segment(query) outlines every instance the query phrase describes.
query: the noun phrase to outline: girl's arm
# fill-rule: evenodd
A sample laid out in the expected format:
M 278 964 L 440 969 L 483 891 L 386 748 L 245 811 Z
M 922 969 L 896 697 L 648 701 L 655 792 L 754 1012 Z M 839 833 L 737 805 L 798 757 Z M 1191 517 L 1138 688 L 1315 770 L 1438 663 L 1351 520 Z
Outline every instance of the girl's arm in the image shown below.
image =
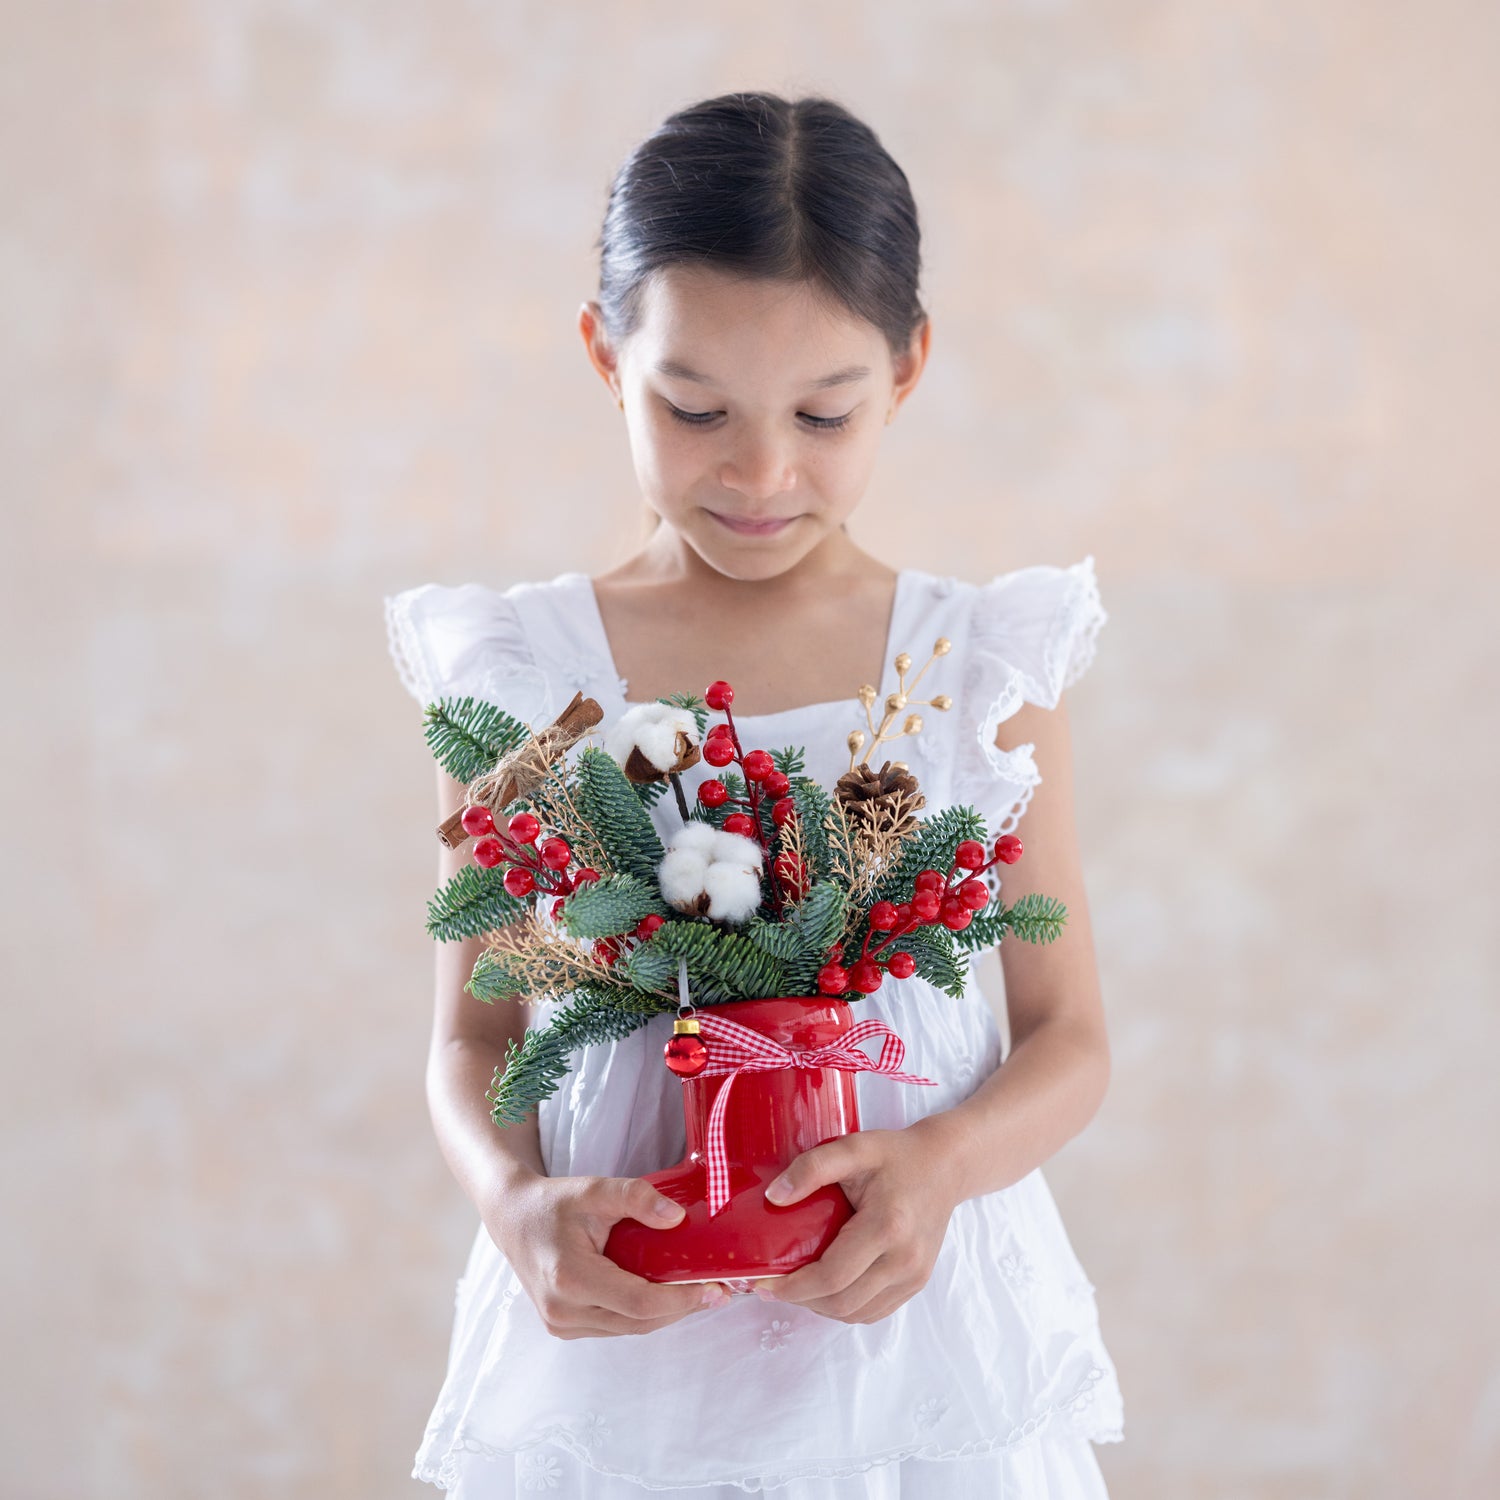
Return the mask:
M 1047 1160 L 1089 1123 L 1105 1097 L 1110 1071 L 1109 1046 L 1075 826 L 1071 742 L 1064 700 L 1052 711 L 1030 703 L 1001 725 L 995 741 L 1003 751 L 1031 741 L 1042 777 L 1018 829 L 1025 847 L 1021 861 L 1003 869 L 1002 898 L 1007 906 L 1037 890 L 1061 900 L 1069 913 L 1061 935 L 1048 945 L 1026 943 L 1010 935 L 1000 945 L 1012 1045 L 1001 1066 L 965 1101 L 916 1123 L 938 1143 L 956 1201 L 1008 1187 Z
M 522 1000 L 479 1001 L 464 988 L 485 945 L 481 937 L 436 944 L 434 1020 L 426 1076 L 427 1100 L 440 1150 L 461 1187 L 482 1214 L 515 1185 L 544 1174 L 537 1113 L 514 1125 L 499 1129 L 491 1117 L 486 1096 L 497 1067 L 503 1065 L 509 1040 L 521 1044 L 532 1007 Z M 463 800 L 465 786 L 437 767 L 439 818 L 446 819 Z M 439 880 L 443 884 L 472 858 L 467 845 L 452 851 L 440 845 Z

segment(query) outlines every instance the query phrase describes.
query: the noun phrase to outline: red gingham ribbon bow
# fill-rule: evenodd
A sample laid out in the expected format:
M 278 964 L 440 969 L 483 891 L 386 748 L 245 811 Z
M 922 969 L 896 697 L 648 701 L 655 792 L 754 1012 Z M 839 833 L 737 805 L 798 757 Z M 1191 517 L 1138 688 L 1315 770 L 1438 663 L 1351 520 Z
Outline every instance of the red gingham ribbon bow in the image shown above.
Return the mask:
M 710 1009 L 697 1011 L 701 1036 L 710 1042 L 709 1060 L 696 1077 L 727 1076 L 716 1097 L 710 1115 L 708 1133 L 708 1203 L 711 1218 L 721 1210 L 729 1199 L 729 1168 L 724 1141 L 724 1123 L 730 1091 L 738 1073 L 772 1071 L 794 1066 L 814 1069 L 830 1067 L 852 1072 L 871 1071 L 901 1082 L 935 1086 L 936 1081 L 899 1071 L 904 1055 L 904 1043 L 884 1022 L 871 1018 L 857 1022 L 832 1045 L 793 1051 L 768 1037 L 725 1017 L 715 1017 Z M 858 1048 L 858 1044 L 875 1034 L 884 1036 L 878 1064 Z

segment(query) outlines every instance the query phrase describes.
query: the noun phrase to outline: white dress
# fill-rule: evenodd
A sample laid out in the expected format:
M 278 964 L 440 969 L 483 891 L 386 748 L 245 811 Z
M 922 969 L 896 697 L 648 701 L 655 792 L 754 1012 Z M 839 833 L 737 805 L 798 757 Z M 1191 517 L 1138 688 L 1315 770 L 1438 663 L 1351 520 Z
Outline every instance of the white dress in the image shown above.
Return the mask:
M 846 1324 L 800 1307 L 743 1295 L 648 1334 L 565 1340 L 549 1335 L 507 1261 L 480 1224 L 458 1286 L 447 1372 L 416 1456 L 414 1476 L 470 1500 L 545 1493 L 616 1500 L 658 1490 L 719 1499 L 770 1490 L 781 1500 L 1045 1498 L 1096 1500 L 1107 1493 L 1091 1444 L 1123 1439 L 1123 1405 L 1114 1367 L 1100 1335 L 1094 1289 L 1076 1258 L 1040 1168 L 1011 1186 L 958 1204 L 928 1284 L 897 1311 L 873 1324 Z M 894 655 L 905 649 L 920 666 L 941 634 L 954 645 L 923 677 L 917 696 L 952 695 L 951 711 L 923 710 L 925 728 L 892 747 L 918 777 L 930 811 L 966 802 L 985 815 L 990 837 L 1015 828 L 1040 778 L 1029 744 L 1007 753 L 994 748 L 995 728 L 1025 700 L 1052 707 L 1090 663 L 1103 612 L 1090 556 L 1070 567 L 1030 566 L 976 585 L 907 568 L 899 574 L 880 696 L 895 690 Z M 471 693 L 540 728 L 580 689 L 603 705 L 606 725 L 624 710 L 628 688 L 615 668 L 589 577 L 575 572 L 502 590 L 476 584 L 415 586 L 385 599 L 389 641 L 403 684 L 421 702 Z M 679 1083 L 660 1060 L 671 1017 L 663 1014 L 622 1040 L 575 1053 L 575 1070 L 539 1109 L 540 1148 L 549 1174 L 639 1175 L 678 1162 L 686 1152 Z M 863 1073 L 855 1075 L 862 1126 L 893 1129 L 965 1099 L 1002 1060 L 1000 1031 L 977 982 L 957 1001 L 914 975 L 857 1002 L 860 1015 L 882 1018 L 906 1043 L 905 1069 L 940 1082 L 936 1088 L 904 1085 Z M 850 698 L 736 720 L 747 746 L 803 748 L 807 772 L 829 787 L 849 763 L 845 736 L 864 719 L 852 685 Z M 670 796 L 652 814 L 664 834 L 681 821 Z M 684 774 L 688 795 L 709 767 Z

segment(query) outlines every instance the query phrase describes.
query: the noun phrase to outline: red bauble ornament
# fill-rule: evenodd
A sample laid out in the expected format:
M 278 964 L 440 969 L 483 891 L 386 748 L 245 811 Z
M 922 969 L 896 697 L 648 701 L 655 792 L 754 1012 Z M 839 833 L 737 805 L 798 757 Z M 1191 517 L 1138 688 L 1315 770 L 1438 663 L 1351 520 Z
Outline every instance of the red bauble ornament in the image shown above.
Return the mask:
M 532 844 L 540 833 L 540 822 L 529 812 L 521 812 L 514 815 L 507 824 L 507 830 L 511 838 L 520 844 Z
M 698 800 L 706 807 L 715 808 L 723 805 L 728 800 L 728 791 L 724 782 L 716 778 L 709 778 L 700 784 L 697 793 Z
M 774 769 L 763 778 L 763 788 L 768 795 L 774 798 L 784 797 L 790 788 L 790 778 L 782 771 Z
M 887 963 L 887 968 L 892 977 L 899 979 L 904 979 L 911 976 L 915 971 L 916 966 L 913 955 L 904 951 L 898 951 L 891 954 Z
M 490 836 L 480 838 L 474 845 L 471 853 L 475 862 L 485 868 L 493 868 L 503 857 L 503 848 L 498 838 Z
M 946 881 L 942 873 L 934 869 L 920 870 L 914 880 L 914 890 L 919 893 L 924 891 L 939 892 L 944 888 Z
M 564 870 L 572 857 L 571 847 L 564 838 L 554 836 L 543 843 L 539 852 L 542 863 L 552 870 Z
M 983 844 L 975 840 L 963 840 L 957 847 L 955 854 L 955 863 L 961 868 L 973 871 L 982 868 L 986 862 L 987 852 Z
M 465 832 L 474 838 L 494 832 L 495 827 L 493 816 L 488 808 L 475 803 L 464 810 L 461 817 L 461 824 Z
M 722 767 L 732 763 L 735 754 L 732 740 L 726 735 L 708 737 L 703 747 L 701 756 L 709 764 L 715 767 Z
M 975 877 L 971 877 L 958 886 L 957 895 L 967 909 L 974 911 L 983 909 L 991 897 L 985 882 Z
M 869 925 L 874 929 L 882 932 L 891 930 L 897 925 L 897 910 L 893 903 L 883 900 L 875 903 L 869 912 Z
M 575 887 L 590 883 L 597 882 L 600 878 L 599 872 L 591 867 L 585 867 L 575 872 L 572 878 Z
M 680 1077 L 689 1078 L 701 1072 L 708 1062 L 708 1049 L 696 1031 L 675 1032 L 668 1040 L 664 1048 L 664 1058 L 668 1069 Z
M 840 964 L 832 962 L 824 965 L 818 972 L 817 981 L 819 991 L 824 994 L 837 995 L 844 993 L 849 987 L 849 974 Z
M 505 890 L 513 897 L 520 898 L 527 896 L 535 889 L 536 881 L 531 871 L 521 866 L 513 866 L 506 871 L 503 882 Z
M 734 690 L 727 681 L 715 680 L 705 689 L 704 698 L 707 705 L 711 710 L 722 711 L 727 708 L 734 698 Z
M 922 889 L 914 895 L 910 904 L 912 913 L 920 922 L 931 922 L 937 918 L 941 907 L 941 899 L 935 890 Z
M 872 993 L 879 989 L 883 979 L 883 972 L 879 964 L 869 959 L 860 959 L 849 970 L 849 982 L 853 988 L 864 994 Z
M 762 781 L 775 770 L 774 761 L 770 753 L 762 749 L 749 751 L 743 758 L 742 767 L 746 779 L 752 781 Z
M 781 828 L 796 820 L 797 814 L 797 806 L 795 800 L 789 796 L 781 798 L 772 805 L 772 816 L 776 827 Z
M 1021 858 L 1023 851 L 1022 841 L 1014 835 L 1006 834 L 997 839 L 995 846 L 995 857 L 1006 864 L 1013 864 Z

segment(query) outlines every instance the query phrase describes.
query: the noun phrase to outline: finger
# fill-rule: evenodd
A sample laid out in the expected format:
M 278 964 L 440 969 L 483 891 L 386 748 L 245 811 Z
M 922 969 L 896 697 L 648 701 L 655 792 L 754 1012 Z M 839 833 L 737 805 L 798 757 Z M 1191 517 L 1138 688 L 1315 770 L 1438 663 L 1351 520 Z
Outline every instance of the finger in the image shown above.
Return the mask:
M 598 1306 L 575 1309 L 574 1315 L 560 1318 L 553 1323 L 549 1329 L 556 1337 L 565 1338 L 629 1336 L 648 1333 L 670 1326 L 692 1315 L 692 1311 L 653 1319 L 633 1319 Z
M 683 1206 L 660 1192 L 643 1178 L 617 1177 L 594 1178 L 584 1196 L 586 1208 L 609 1227 L 622 1218 L 632 1218 L 649 1228 L 671 1228 L 681 1223 L 685 1212 Z
M 867 1321 L 876 1308 L 888 1301 L 900 1278 L 896 1265 L 889 1255 L 880 1255 L 866 1271 L 841 1290 L 803 1303 L 807 1309 L 827 1317 L 850 1322 Z
M 717 1283 L 679 1282 L 654 1282 L 627 1271 L 601 1255 L 589 1258 L 577 1269 L 579 1279 L 568 1288 L 572 1300 L 638 1321 L 680 1317 L 708 1306 L 719 1305 L 728 1300 L 729 1294 Z
M 852 1176 L 862 1167 L 862 1161 L 858 1147 L 851 1144 L 855 1139 L 853 1135 L 836 1138 L 809 1149 L 796 1157 L 766 1189 L 766 1199 L 779 1207 L 801 1200 L 819 1187 L 830 1185 Z
M 869 1269 L 885 1250 L 885 1236 L 872 1217 L 856 1214 L 841 1230 L 819 1259 L 765 1284 L 770 1294 L 769 1299 L 805 1304 L 813 1299 L 827 1297 L 845 1289 Z

